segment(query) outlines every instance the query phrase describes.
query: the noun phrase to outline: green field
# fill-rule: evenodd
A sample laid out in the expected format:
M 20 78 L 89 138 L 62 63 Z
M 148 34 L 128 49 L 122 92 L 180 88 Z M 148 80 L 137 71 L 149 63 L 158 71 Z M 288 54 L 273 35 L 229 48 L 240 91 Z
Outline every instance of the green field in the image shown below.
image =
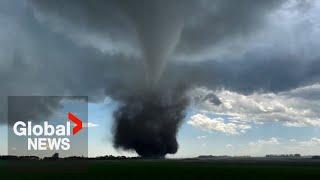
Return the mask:
M 304 179 L 309 179 L 312 177 L 320 177 L 320 163 L 278 162 L 262 162 L 254 161 L 246 162 L 202 161 L 165 160 L 133 160 L 111 161 L 98 161 L 94 160 L 86 161 L 65 161 L 64 160 L 51 162 L 47 161 L 0 161 L 0 174 L 1 179 L 88 179 L 163 179 L 215 179 Z

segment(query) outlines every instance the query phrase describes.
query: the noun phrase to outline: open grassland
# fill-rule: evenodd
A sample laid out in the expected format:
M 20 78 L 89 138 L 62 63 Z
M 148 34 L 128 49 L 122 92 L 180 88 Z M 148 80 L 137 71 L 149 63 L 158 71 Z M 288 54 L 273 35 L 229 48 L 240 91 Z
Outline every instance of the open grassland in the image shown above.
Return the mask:
M 108 161 L 110 160 L 68 161 L 60 160 L 58 161 L 0 161 L 0 167 L 1 179 L 68 179 L 72 178 L 83 179 L 145 179 L 197 179 L 284 179 L 308 179 L 312 177 L 317 179 L 320 178 L 320 161 L 303 162 L 269 161 L 217 161 L 173 160 L 130 160 Z

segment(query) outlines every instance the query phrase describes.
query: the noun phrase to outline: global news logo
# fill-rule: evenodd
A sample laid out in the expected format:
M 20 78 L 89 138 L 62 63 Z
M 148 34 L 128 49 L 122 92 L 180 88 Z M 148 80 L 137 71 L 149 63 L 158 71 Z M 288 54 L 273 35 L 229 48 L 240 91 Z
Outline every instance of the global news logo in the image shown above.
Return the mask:
M 27 150 L 37 150 L 41 151 L 52 150 L 62 150 L 66 151 L 70 149 L 71 145 L 70 137 L 76 135 L 83 128 L 83 124 L 80 118 L 79 118 L 70 112 L 68 114 L 68 121 L 64 124 L 55 125 L 51 124 L 47 121 L 45 121 L 41 124 L 33 124 L 30 120 L 26 123 L 22 121 L 17 121 L 13 126 L 13 131 L 16 136 L 27 137 Z M 72 126 L 71 121 L 73 124 Z M 72 135 L 71 133 L 72 130 Z

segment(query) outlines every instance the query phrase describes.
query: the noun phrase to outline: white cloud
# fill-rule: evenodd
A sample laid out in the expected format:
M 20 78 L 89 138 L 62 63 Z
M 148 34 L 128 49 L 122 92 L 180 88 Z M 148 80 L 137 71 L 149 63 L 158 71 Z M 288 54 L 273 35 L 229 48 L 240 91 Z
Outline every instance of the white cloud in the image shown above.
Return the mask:
M 272 137 L 265 139 L 261 139 L 254 141 L 249 142 L 242 150 L 242 152 L 248 154 L 256 156 L 263 156 L 267 154 L 280 154 L 284 152 L 283 149 L 283 144 L 281 143 L 280 142 L 278 138 L 274 137 Z
M 94 123 L 89 122 L 87 123 L 83 123 L 83 127 L 91 128 L 94 127 L 98 127 L 99 125 L 100 124 L 96 124 Z
M 196 138 L 199 140 L 201 140 L 207 138 L 207 136 L 197 136 Z
M 297 140 L 295 139 L 290 139 L 289 141 L 293 143 L 297 142 Z
M 311 140 L 305 141 L 299 141 L 298 144 L 302 146 L 316 146 L 320 145 L 320 138 L 312 137 L 314 138 L 309 139 Z
M 253 146 L 257 146 L 272 145 L 279 145 L 280 143 L 278 139 L 279 138 L 274 137 L 270 137 L 272 138 L 261 140 L 259 140 L 255 142 L 249 142 L 249 143 L 248 145 L 252 147 Z
M 239 124 L 233 123 L 225 123 L 223 119 L 221 118 L 210 118 L 205 115 L 201 114 L 195 114 L 197 115 L 193 115 L 187 123 L 189 123 L 188 124 L 206 131 L 216 131 L 224 133 L 230 135 L 237 135 L 241 133 L 245 133 L 246 130 L 252 128 L 248 125 Z
M 226 148 L 230 149 L 234 147 L 233 146 L 232 144 L 228 144 L 227 143 Z
M 236 129 L 232 128 L 234 123 L 246 124 L 251 123 L 262 124 L 266 122 L 279 122 L 285 126 L 292 127 L 315 126 L 320 128 L 320 84 L 313 84 L 315 85 L 306 86 L 291 90 L 279 93 L 262 93 L 256 92 L 250 95 L 246 95 L 226 90 L 211 91 L 205 88 L 200 88 L 196 89 L 190 93 L 193 100 L 193 107 L 197 111 L 208 114 L 211 113 L 218 117 L 222 117 L 231 122 L 233 122 L 226 127 L 230 127 L 235 133 Z M 202 97 L 206 97 L 210 94 L 215 94 L 222 103 L 218 105 L 209 99 L 205 99 Z M 221 124 L 221 118 L 217 118 L 209 124 Z M 208 119 L 200 121 L 202 124 L 202 128 L 209 127 L 206 123 Z
M 299 153 L 305 155 L 315 155 L 319 154 L 320 150 L 320 138 L 314 137 L 304 140 L 292 139 L 290 139 L 288 144 L 284 147 L 286 152 L 292 153 Z

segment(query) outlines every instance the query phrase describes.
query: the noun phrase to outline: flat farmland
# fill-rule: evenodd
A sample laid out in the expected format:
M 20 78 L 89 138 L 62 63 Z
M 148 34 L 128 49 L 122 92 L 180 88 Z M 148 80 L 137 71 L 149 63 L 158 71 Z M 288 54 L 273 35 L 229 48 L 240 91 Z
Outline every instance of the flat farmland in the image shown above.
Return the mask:
M 85 179 L 162 179 L 238 179 L 299 179 L 315 177 L 320 177 L 320 160 L 271 160 L 251 159 L 249 160 L 113 160 L 78 160 L 38 161 L 0 161 L 0 167 L 1 179 L 64 179 L 68 178 Z

